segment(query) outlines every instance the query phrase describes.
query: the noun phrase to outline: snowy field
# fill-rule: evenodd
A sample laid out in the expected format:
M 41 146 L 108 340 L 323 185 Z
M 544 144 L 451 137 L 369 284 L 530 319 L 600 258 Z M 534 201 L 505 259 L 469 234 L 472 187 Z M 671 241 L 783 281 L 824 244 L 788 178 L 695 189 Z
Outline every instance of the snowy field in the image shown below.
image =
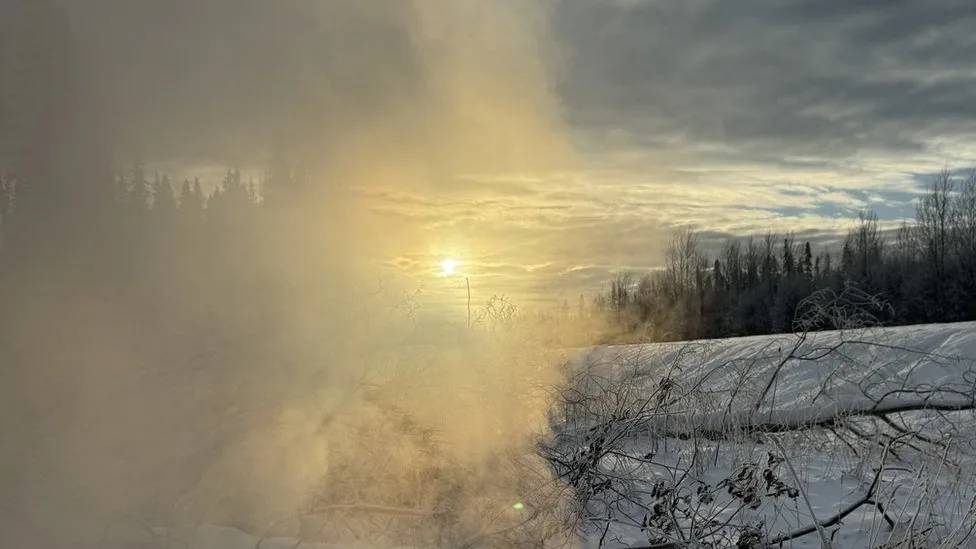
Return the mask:
M 976 357 L 976 322 L 660 344 L 597 347 L 584 353 L 573 366 L 575 381 L 563 395 L 564 406 L 554 417 L 555 442 L 549 450 L 561 478 L 575 488 L 588 547 L 760 547 L 764 544 L 792 547 L 976 547 L 970 535 L 974 526 L 974 437 L 973 392 L 976 376 L 970 357 Z

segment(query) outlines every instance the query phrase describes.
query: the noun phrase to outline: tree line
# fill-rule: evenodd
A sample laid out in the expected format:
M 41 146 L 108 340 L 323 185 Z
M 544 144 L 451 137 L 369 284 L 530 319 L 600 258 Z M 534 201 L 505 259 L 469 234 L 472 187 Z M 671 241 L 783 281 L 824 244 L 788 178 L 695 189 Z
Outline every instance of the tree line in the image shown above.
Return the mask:
M 619 273 L 595 300 L 595 308 L 608 318 L 615 331 L 657 341 L 756 335 L 792 331 L 798 303 L 815 292 L 825 289 L 839 294 L 853 287 L 860 295 L 877 297 L 877 320 L 890 325 L 976 320 L 976 172 L 963 178 L 945 169 L 932 179 L 925 194 L 915 202 L 915 217 L 895 230 L 881 230 L 876 213 L 862 210 L 840 246 L 814 248 L 809 241 L 799 241 L 793 234 L 728 239 L 717 253 L 707 254 L 696 232 L 685 228 L 674 233 L 666 252 L 663 268 L 649 273 Z
M 175 183 L 167 176 L 150 173 L 139 163 L 118 173 L 103 172 L 101 176 L 82 179 L 2 176 L 0 185 L 0 297 L 12 307 L 46 305 L 56 312 L 83 311 L 80 301 L 93 300 L 140 319 L 140 326 L 150 332 L 139 335 L 159 340 L 186 329 L 226 334 L 236 339 L 247 333 L 267 332 L 296 300 L 305 280 L 297 280 L 304 269 L 311 269 L 314 252 L 303 237 L 321 209 L 312 210 L 314 187 L 308 184 L 302 170 L 278 161 L 257 182 L 236 169 L 227 170 L 218 185 L 204 185 L 196 178 Z M 328 234 L 319 239 L 320 255 L 328 255 Z M 316 257 L 318 273 L 329 272 Z

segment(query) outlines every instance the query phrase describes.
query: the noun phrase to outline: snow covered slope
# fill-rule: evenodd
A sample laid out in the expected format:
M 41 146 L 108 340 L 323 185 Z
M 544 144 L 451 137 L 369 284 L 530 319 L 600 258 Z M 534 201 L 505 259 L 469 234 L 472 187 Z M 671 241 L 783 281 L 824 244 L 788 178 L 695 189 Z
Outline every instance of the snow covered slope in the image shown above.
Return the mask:
M 802 358 L 785 363 L 777 381 L 776 394 L 769 399 L 779 408 L 793 408 L 825 397 L 819 391 L 827 383 L 830 400 L 861 399 L 866 389 L 871 395 L 880 396 L 882 387 L 889 387 L 895 383 L 909 385 L 972 384 L 963 375 L 976 357 L 976 322 L 967 322 L 810 333 L 803 341 L 791 334 L 652 344 L 604 346 L 588 350 L 579 359 L 581 365 L 604 370 L 608 373 L 639 370 L 648 373 L 669 372 L 687 381 L 696 380 L 712 391 L 729 390 L 747 378 L 760 378 L 772 372 L 791 352 Z
M 748 538 L 782 541 L 785 547 L 819 547 L 825 537 L 836 547 L 909 547 L 910 538 L 934 547 L 975 546 L 968 535 L 976 516 L 974 389 L 976 382 L 976 323 L 956 323 L 641 345 L 606 346 L 587 350 L 572 367 L 577 376 L 567 403 L 554 417 L 557 458 L 566 465 L 560 472 L 586 503 L 588 540 L 592 546 L 635 547 L 687 538 L 708 541 L 720 548 L 748 542 Z M 871 502 L 847 513 L 849 507 L 862 499 Z

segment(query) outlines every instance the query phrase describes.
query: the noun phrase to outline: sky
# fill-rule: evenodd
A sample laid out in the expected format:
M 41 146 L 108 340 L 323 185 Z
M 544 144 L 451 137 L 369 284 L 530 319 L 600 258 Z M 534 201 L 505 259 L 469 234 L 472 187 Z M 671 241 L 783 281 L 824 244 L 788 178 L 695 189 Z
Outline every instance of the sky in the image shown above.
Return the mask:
M 178 177 L 196 175 L 215 183 L 224 167 L 238 167 L 258 177 L 273 151 L 285 152 L 357 212 L 349 232 L 364 240 L 357 253 L 376 266 L 377 276 L 392 276 L 433 296 L 458 296 L 467 276 L 479 301 L 498 293 L 525 302 L 592 294 L 616 271 L 657 267 L 669 234 L 677 227 L 692 226 L 712 242 L 743 235 L 793 231 L 802 238 L 828 240 L 844 230 L 862 208 L 871 208 L 891 227 L 912 214 L 912 202 L 935 171 L 976 166 L 976 65 L 975 4 L 964 1 L 721 1 L 585 0 L 416 2 L 177 0 L 166 2 L 94 0 L 85 3 L 44 0 L 66 10 L 79 72 L 85 76 L 86 111 L 102 114 L 98 132 L 118 166 L 137 160 Z M 440 263 L 448 257 L 459 263 L 452 276 L 442 276 Z
M 428 197 L 392 192 L 380 195 L 383 209 L 391 214 L 425 216 L 432 235 L 444 244 L 398 258 L 405 268 L 431 267 L 430 253 L 455 254 L 474 263 L 468 267 L 490 285 L 497 278 L 551 289 L 554 279 L 562 282 L 572 304 L 572 289 L 600 287 L 616 270 L 652 268 L 660 263 L 662 245 L 675 226 L 691 225 L 716 242 L 727 236 L 789 231 L 821 241 L 845 230 L 860 209 L 871 208 L 891 227 L 912 214 L 912 203 L 932 173 L 946 166 L 961 170 L 973 165 L 976 104 L 976 36 L 972 35 L 976 6 L 970 2 L 749 2 L 620 0 L 609 1 L 566 0 L 551 5 L 551 33 L 559 58 L 554 77 L 554 98 L 578 163 L 568 170 L 546 173 L 472 174 L 468 184 L 454 193 Z

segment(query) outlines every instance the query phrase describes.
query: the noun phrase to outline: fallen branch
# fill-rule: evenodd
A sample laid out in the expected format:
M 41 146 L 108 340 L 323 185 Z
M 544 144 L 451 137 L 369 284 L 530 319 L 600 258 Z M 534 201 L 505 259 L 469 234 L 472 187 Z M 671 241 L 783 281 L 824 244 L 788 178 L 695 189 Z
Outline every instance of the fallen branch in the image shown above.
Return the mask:
M 839 523 L 847 516 L 864 505 L 872 505 L 876 507 L 891 527 L 894 527 L 894 522 L 889 518 L 882 505 L 874 499 L 875 493 L 880 481 L 881 475 L 885 470 L 885 462 L 892 443 L 889 443 L 886 447 L 881 459 L 881 466 L 876 470 L 874 478 L 863 496 L 832 516 L 822 521 L 816 521 L 812 524 L 774 538 L 768 543 L 766 547 L 780 545 L 789 540 L 801 537 L 817 531 L 823 538 L 824 529 Z
M 811 524 L 775 538 L 770 541 L 768 546 L 774 546 L 779 545 L 789 540 L 801 537 L 830 527 L 839 523 L 846 517 L 861 507 L 867 505 L 879 506 L 872 498 L 876 487 L 881 470 L 879 469 L 875 479 L 865 495 L 850 504 L 842 510 L 827 519 Z M 892 521 L 885 515 L 886 520 L 891 525 Z
M 775 437 L 770 436 L 769 438 L 777 448 L 785 461 L 791 474 L 812 518 L 814 519 L 814 527 L 821 539 L 821 543 L 822 549 L 831 549 L 831 544 L 823 526 L 816 518 L 816 514 L 814 510 L 808 494 L 786 451 Z
M 893 401 L 885 403 L 834 404 L 816 408 L 801 408 L 790 410 L 777 410 L 773 415 L 748 411 L 730 414 L 725 413 L 700 416 L 689 416 L 682 418 L 668 417 L 666 426 L 664 421 L 648 420 L 642 427 L 660 436 L 682 439 L 697 437 L 713 440 L 723 440 L 728 438 L 730 433 L 780 433 L 819 428 L 832 428 L 853 417 L 874 417 L 883 418 L 890 414 L 918 411 L 931 411 L 952 412 L 976 410 L 976 400 L 969 398 L 954 398 L 938 399 L 925 398 Z M 679 423 L 685 423 L 688 427 L 681 427 Z

